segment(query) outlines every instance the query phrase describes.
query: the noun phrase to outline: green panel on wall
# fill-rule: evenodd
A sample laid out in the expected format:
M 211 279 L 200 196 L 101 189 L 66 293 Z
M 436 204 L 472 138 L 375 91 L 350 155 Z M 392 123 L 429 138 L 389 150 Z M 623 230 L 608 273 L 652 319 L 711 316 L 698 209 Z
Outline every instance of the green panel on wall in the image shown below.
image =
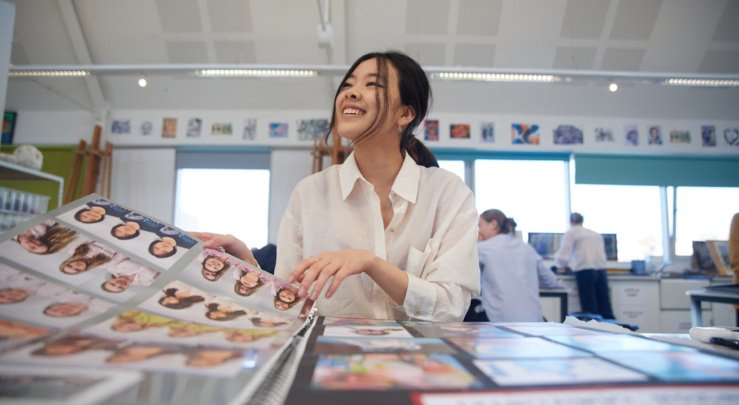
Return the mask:
M 40 146 L 34 145 L 43 153 L 43 165 L 41 171 L 64 178 L 65 187 L 69 183 L 73 164 L 76 154 L 77 145 L 51 146 Z M 58 197 L 59 188 L 57 182 L 42 180 L 37 181 L 19 180 L 10 180 L 0 179 L 0 186 L 27 192 L 45 195 L 50 197 L 49 204 L 49 210 L 56 208 L 59 204 Z M 82 176 L 84 172 L 84 163 L 81 168 L 77 187 L 77 196 L 81 190 Z M 2 153 L 12 154 L 16 146 L 3 146 Z
M 575 155 L 575 182 L 579 184 L 649 185 L 676 186 L 739 187 L 739 158 L 733 157 L 669 157 L 635 156 L 591 155 Z

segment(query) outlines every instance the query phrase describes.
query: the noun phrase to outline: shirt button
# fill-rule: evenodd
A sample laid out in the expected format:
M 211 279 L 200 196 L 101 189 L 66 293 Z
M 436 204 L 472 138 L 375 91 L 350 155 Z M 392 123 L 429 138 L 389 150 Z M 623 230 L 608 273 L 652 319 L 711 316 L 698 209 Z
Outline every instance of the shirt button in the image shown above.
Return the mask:
M 395 231 L 395 229 L 391 228 L 389 230 L 390 233 L 394 233 Z

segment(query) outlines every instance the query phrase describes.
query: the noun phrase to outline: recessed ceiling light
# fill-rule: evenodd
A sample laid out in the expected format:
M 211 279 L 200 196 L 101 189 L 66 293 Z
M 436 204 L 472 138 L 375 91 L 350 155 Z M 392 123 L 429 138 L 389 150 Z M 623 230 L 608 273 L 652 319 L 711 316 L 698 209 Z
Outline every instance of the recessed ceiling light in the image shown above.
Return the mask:
M 143 77 L 140 77 L 137 82 L 139 87 L 143 88 L 147 86 L 148 84 L 147 79 Z
M 614 82 L 610 82 L 608 86 L 608 90 L 611 92 L 617 92 L 619 87 L 618 84 Z

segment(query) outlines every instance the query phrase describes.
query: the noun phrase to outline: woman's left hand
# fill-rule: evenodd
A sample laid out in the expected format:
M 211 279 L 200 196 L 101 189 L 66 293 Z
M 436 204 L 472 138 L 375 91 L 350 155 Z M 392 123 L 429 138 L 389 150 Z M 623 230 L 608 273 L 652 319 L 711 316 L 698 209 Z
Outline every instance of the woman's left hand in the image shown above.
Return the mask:
M 364 272 L 370 273 L 378 257 L 369 251 L 358 249 L 346 249 L 337 251 L 321 253 L 302 260 L 289 276 L 288 282 L 292 283 L 296 281 L 301 282 L 298 294 L 301 298 L 306 297 L 310 291 L 310 299 L 315 301 L 330 278 L 334 278 L 327 290 L 325 297 L 330 298 L 347 277 Z

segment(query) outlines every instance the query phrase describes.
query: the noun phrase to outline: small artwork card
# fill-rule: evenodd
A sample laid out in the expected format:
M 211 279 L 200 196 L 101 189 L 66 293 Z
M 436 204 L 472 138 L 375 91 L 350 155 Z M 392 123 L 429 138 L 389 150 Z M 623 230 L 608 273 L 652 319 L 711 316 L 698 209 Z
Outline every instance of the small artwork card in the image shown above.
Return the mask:
M 276 122 L 269 123 L 268 132 L 270 139 L 278 138 L 288 138 L 288 123 Z
M 448 340 L 475 358 L 549 358 L 572 357 L 587 357 L 592 355 L 590 353 L 534 337 L 520 337 L 515 339 L 505 338 L 500 339 L 488 338 L 453 337 Z
M 431 389 L 435 390 L 454 389 L 472 389 L 483 385 L 453 357 L 447 354 L 414 354 L 374 353 L 372 354 L 338 355 L 319 355 L 313 376 L 312 388 L 318 390 L 384 390 L 397 389 L 416 390 Z
M 323 336 L 336 337 L 354 337 L 369 336 L 377 338 L 397 338 L 402 337 L 407 338 L 411 338 L 412 336 L 405 328 L 399 325 L 394 326 L 386 325 L 364 325 L 359 324 L 355 325 L 326 325 L 323 332 Z
M 474 364 L 497 384 L 504 387 L 513 386 L 560 385 L 571 385 L 599 383 L 635 382 L 648 381 L 648 376 L 619 366 L 598 358 L 584 357 L 582 358 L 537 359 L 489 360 L 475 360 Z
M 436 338 L 391 338 L 359 337 L 340 337 L 318 336 L 314 348 L 314 353 L 337 354 L 348 354 L 371 353 L 379 352 L 386 353 L 409 353 L 413 352 L 426 353 L 454 353 L 453 349 L 451 348 L 440 339 Z
M 539 130 L 540 128 L 538 124 L 518 123 L 513 123 L 511 126 L 511 136 L 512 144 L 517 144 L 540 145 L 540 137 Z
M 574 125 L 558 125 L 553 131 L 553 143 L 556 145 L 565 145 L 584 144 L 584 138 L 582 129 Z
M 439 120 L 430 120 L 428 119 L 424 121 L 424 140 L 427 141 L 433 141 L 431 142 L 439 141 Z

